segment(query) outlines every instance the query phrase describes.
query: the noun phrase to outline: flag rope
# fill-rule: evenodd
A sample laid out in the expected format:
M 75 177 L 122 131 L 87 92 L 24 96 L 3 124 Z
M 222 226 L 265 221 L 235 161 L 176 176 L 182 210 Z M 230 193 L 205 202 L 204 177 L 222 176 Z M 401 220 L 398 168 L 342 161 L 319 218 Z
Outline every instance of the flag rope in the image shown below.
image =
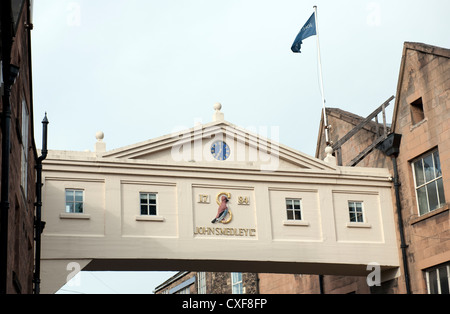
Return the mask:
M 325 134 L 326 146 L 330 145 L 328 120 L 326 114 L 325 101 L 324 88 L 322 70 L 321 56 L 320 45 L 319 35 L 318 22 L 317 10 L 317 6 L 314 6 L 315 19 L 315 23 L 317 39 L 318 62 L 319 66 L 319 73 L 321 92 L 322 102 L 323 112 L 324 124 Z

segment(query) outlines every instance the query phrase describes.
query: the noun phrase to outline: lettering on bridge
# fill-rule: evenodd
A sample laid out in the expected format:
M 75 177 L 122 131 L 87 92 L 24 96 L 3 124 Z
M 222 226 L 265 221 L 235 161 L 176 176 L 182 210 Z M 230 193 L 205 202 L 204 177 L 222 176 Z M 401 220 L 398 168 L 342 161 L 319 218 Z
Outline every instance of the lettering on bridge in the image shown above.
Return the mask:
M 242 228 L 232 228 L 210 227 L 195 227 L 194 234 L 195 235 L 210 235 L 225 236 L 248 237 L 255 237 L 256 235 L 256 229 Z

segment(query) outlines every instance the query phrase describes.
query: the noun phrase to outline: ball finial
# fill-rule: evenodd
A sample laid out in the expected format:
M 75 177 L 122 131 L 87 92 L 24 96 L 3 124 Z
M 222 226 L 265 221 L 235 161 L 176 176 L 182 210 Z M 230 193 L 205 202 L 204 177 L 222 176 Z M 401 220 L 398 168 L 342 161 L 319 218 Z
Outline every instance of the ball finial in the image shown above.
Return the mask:
M 220 111 L 222 107 L 223 106 L 219 103 L 215 103 L 214 106 L 213 106 L 216 111 Z
M 96 138 L 98 141 L 102 141 L 104 137 L 104 133 L 102 131 L 98 131 L 96 134 Z

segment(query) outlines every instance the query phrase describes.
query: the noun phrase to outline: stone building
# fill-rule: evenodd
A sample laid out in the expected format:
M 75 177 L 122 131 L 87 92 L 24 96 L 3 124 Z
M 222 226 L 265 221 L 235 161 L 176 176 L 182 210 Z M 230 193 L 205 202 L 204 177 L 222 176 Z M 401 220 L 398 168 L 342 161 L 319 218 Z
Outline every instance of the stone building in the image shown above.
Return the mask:
M 300 290 L 318 293 L 319 280 L 322 280 L 322 289 L 324 293 L 346 293 L 350 292 L 363 293 L 449 293 L 450 259 L 450 220 L 449 215 L 450 179 L 450 50 L 420 43 L 405 42 L 403 51 L 392 123 L 389 131 L 401 135 L 399 151 L 396 161 L 398 170 L 401 217 L 403 224 L 404 242 L 402 246 L 399 228 L 397 227 L 397 234 L 400 259 L 404 255 L 406 260 L 401 263 L 401 274 L 396 279 L 383 283 L 381 287 L 368 288 L 364 278 L 329 276 L 310 276 L 300 281 Z M 376 131 L 381 128 L 371 121 L 342 146 L 342 160 L 344 165 L 350 162 L 355 155 L 374 142 L 379 135 Z M 327 108 L 331 139 L 335 143 L 365 119 L 336 108 Z M 393 161 L 380 150 L 374 149 L 357 166 L 387 167 L 394 174 Z M 319 134 L 316 157 L 323 158 L 324 140 L 321 129 Z M 291 285 L 299 285 L 295 281 L 291 278 Z M 398 224 L 398 215 L 396 215 L 396 227 Z
M 258 277 L 256 273 L 228 272 L 189 272 L 179 272 L 155 288 L 154 293 L 157 294 L 258 294 Z
M 32 1 L 20 0 L 2 0 L 0 5 L 1 23 L 1 97 L 0 101 L 1 115 L 1 170 L 0 263 L 0 293 L 32 293 L 33 289 L 34 254 L 34 219 L 36 195 L 36 176 L 35 165 L 38 157 L 34 141 L 31 54 L 30 32 L 32 28 L 31 19 Z
M 402 135 L 400 150 L 397 158 L 400 187 L 401 206 L 406 244 L 407 265 L 410 277 L 410 289 L 412 293 L 449 293 L 450 255 L 450 221 L 449 212 L 450 190 L 450 49 L 446 49 L 418 43 L 405 43 L 402 59 L 392 126 L 392 131 Z M 405 292 L 404 277 L 402 274 L 398 292 Z

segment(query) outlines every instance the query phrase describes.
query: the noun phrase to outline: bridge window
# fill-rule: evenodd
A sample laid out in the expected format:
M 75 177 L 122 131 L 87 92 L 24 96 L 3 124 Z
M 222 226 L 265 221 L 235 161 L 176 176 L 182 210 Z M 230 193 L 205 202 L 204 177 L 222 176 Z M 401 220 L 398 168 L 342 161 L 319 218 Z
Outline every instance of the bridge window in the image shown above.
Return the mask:
M 360 222 L 360 223 L 364 222 L 363 211 L 363 202 L 357 201 L 350 201 L 348 202 L 349 214 L 350 222 Z
M 157 215 L 157 210 L 156 193 L 140 193 L 140 209 L 141 215 L 149 215 L 153 216 Z
M 82 190 L 68 189 L 67 188 L 65 192 L 66 202 L 66 213 L 83 213 L 83 209 L 84 191 Z
M 232 290 L 232 294 L 243 294 L 243 288 L 242 273 L 238 272 L 232 272 L 231 274 Z
M 439 153 L 437 150 L 421 157 L 412 163 L 413 168 L 416 192 L 419 214 L 422 215 L 439 208 L 445 204 L 445 200 L 441 167 L 440 162 Z
M 286 205 L 287 219 L 290 220 L 302 220 L 301 209 L 301 199 L 286 199 Z

